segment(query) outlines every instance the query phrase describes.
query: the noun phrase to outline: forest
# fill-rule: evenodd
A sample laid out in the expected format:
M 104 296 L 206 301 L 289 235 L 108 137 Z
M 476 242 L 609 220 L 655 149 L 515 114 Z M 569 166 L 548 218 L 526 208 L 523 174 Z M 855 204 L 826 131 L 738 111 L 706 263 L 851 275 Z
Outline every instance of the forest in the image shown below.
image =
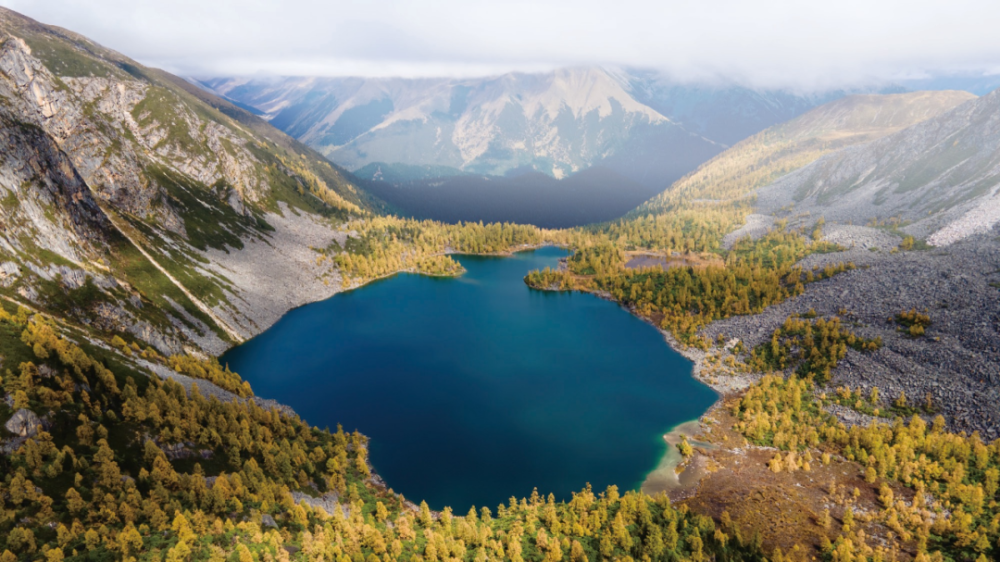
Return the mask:
M 344 286 L 352 286 L 401 271 L 415 272 L 429 275 L 450 276 L 460 275 L 464 270 L 449 254 L 505 254 L 515 250 L 535 247 L 548 240 L 552 240 L 557 235 L 533 226 L 502 223 L 462 223 L 452 224 L 384 216 L 350 222 L 341 228 L 348 233 L 344 247 L 335 241 L 328 248 L 318 249 L 318 260 L 333 260 L 341 272 Z
M 33 411 L 36 423 L 21 436 L 5 434 L 6 455 L 0 457 L 0 560 L 23 560 L 366 560 L 589 560 L 783 560 L 780 551 L 764 556 L 759 535 L 739 528 L 725 515 L 718 521 L 670 501 L 667 496 L 584 488 L 566 502 L 538 493 L 500 505 L 430 511 L 425 503 L 414 504 L 378 483 L 367 457 L 367 438 L 356 432 L 320 430 L 289 414 L 261 408 L 251 401 L 224 402 L 127 366 L 132 353 L 204 380 L 214 379 L 249 390 L 236 374 L 212 361 L 160 356 L 115 336 L 100 346 L 54 319 L 6 304 L 0 311 L 0 344 L 8 361 L 0 385 L 12 402 L 0 402 L 2 413 Z M 878 343 L 855 337 L 836 320 L 808 316 L 789 319 L 775 334 L 779 353 L 751 350 L 744 358 L 781 369 L 806 361 L 791 377 L 768 375 L 726 404 L 736 420 L 733 428 L 755 445 L 776 448 L 770 472 L 809 470 L 812 463 L 829 463 L 832 455 L 849 460 L 879 494 L 880 512 L 855 511 L 851 494 L 830 490 L 835 506 L 824 515 L 829 535 L 822 548 L 826 558 L 835 562 L 897 560 L 900 546 L 869 543 L 862 528 L 873 522 L 891 529 L 919 560 L 986 560 L 1000 548 L 1000 512 L 996 497 L 1000 480 L 1000 441 L 984 444 L 978 436 L 950 433 L 940 415 L 928 425 L 904 396 L 881 398 L 878 393 L 842 388 L 828 394 L 816 386 L 821 371 L 837 366 L 844 344 L 869 353 Z M 868 413 L 877 421 L 867 426 L 848 427 L 823 410 L 833 403 Z M 333 513 L 294 500 L 292 493 L 338 499 Z M 788 338 L 798 338 L 797 355 L 786 353 Z
M 977 434 L 952 433 L 946 430 L 944 417 L 938 416 L 929 424 L 909 409 L 905 397 L 898 397 L 889 411 L 881 411 L 877 388 L 866 396 L 860 390 L 840 389 L 834 396 L 819 392 L 809 378 L 767 376 L 730 405 L 738 420 L 736 428 L 754 444 L 778 449 L 770 464 L 772 472 L 808 470 L 814 452 L 825 465 L 834 454 L 856 463 L 867 483 L 878 489 L 881 510 L 877 513 L 854 512 L 850 495 L 837 501 L 841 513 L 839 534 L 824 549 L 831 561 L 900 559 L 902 546 L 913 546 L 916 561 L 947 560 L 973 560 L 987 562 L 1000 550 L 1000 507 L 996 501 L 1000 476 L 1000 440 L 985 444 Z M 877 415 L 873 424 L 847 427 L 821 408 L 834 403 L 869 409 Z M 892 530 L 899 539 L 899 545 L 869 545 L 859 522 L 877 522 Z
M 772 231 L 759 240 L 741 239 L 725 255 L 725 266 L 652 268 L 629 269 L 624 266 L 624 255 L 621 249 L 607 242 L 579 249 L 567 262 L 567 271 L 534 271 L 525 276 L 526 283 L 535 288 L 578 289 L 606 293 L 638 314 L 653 321 L 662 328 L 670 331 L 683 342 L 704 347 L 710 343 L 697 335 L 698 330 L 713 321 L 732 316 L 760 313 L 766 307 L 802 293 L 805 285 L 854 268 L 850 263 L 827 266 L 821 269 L 804 271 L 795 264 L 810 253 L 835 251 L 838 247 L 828 243 L 811 241 L 798 232 Z
M 447 508 L 436 514 L 375 483 L 367 457 L 367 438 L 356 432 L 320 430 L 277 410 L 264 410 L 251 401 L 224 402 L 126 367 L 124 349 L 73 343 L 82 333 L 62 334 L 65 328 L 48 316 L 0 307 L 0 341 L 8 360 L 19 361 L 16 369 L 6 368 L 0 384 L 13 403 L 0 405 L 5 418 L 13 410 L 40 414 L 22 436 L 6 434 L 10 454 L 0 456 L 0 561 L 23 560 L 230 560 L 234 561 L 313 560 L 361 561 L 406 560 L 647 560 L 764 560 L 758 543 L 670 501 L 665 495 L 654 497 L 611 487 L 598 493 L 586 487 L 564 503 L 539 494 L 497 506 L 470 507 L 464 517 Z M 210 361 L 147 354 L 148 360 L 165 363 L 194 377 L 239 383 L 239 376 Z M 294 500 L 291 493 L 337 498 L 340 507 L 331 513 Z
M 881 338 L 870 339 L 860 338 L 843 327 L 839 318 L 809 320 L 816 317 L 815 311 L 810 311 L 803 320 L 795 316 L 789 317 L 784 324 L 773 332 L 770 343 L 761 345 L 753 350 L 747 363 L 750 368 L 759 372 L 780 372 L 793 367 L 799 377 L 825 384 L 830 380 L 832 370 L 845 355 L 849 347 L 861 352 L 875 351 L 882 346 Z

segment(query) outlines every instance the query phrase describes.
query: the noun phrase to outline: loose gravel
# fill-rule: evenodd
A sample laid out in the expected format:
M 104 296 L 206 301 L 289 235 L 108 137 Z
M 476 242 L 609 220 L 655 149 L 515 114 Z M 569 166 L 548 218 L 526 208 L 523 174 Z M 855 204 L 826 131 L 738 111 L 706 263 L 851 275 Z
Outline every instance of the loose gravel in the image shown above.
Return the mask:
M 875 229 L 848 226 L 827 229 L 829 239 L 852 248 L 844 252 L 810 256 L 801 262 L 805 268 L 852 260 L 859 268 L 807 286 L 805 294 L 768 308 L 760 315 L 736 317 L 716 322 L 703 331 L 713 340 L 719 335 L 742 340 L 747 348 L 765 343 L 789 315 L 806 313 L 811 309 L 826 317 L 837 315 L 857 334 L 867 338 L 882 337 L 883 347 L 876 352 L 862 353 L 851 350 L 834 372 L 829 386 L 878 387 L 887 403 L 904 391 L 911 402 L 922 403 L 929 393 L 933 407 L 942 413 L 954 431 L 978 431 L 986 440 L 1000 437 L 1000 321 L 1000 231 L 976 236 L 942 249 L 891 253 L 891 235 Z M 923 337 L 914 338 L 900 331 L 898 324 L 891 320 L 897 313 L 915 308 L 928 313 L 933 321 Z

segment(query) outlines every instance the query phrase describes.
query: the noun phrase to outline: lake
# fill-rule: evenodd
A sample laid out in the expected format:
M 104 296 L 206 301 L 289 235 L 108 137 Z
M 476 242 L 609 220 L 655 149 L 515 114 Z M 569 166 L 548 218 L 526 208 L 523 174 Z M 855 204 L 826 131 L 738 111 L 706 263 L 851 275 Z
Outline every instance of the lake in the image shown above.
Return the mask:
M 637 488 L 667 450 L 662 435 L 675 425 L 698 417 L 716 400 L 715 392 L 691 378 L 691 363 L 670 348 L 659 331 L 615 304 L 587 294 L 542 292 L 528 288 L 521 279 L 529 270 L 556 265 L 566 250 L 545 248 L 508 257 L 455 256 L 468 271 L 457 279 L 402 274 L 293 310 L 268 330 L 220 358 L 252 385 L 256 394 L 291 406 L 311 425 L 356 429 L 370 437 L 370 458 L 375 469 L 395 491 L 418 503 L 424 498 L 433 510 L 451 506 L 461 515 L 472 505 L 490 507 L 532 494 L 532 488 L 565 500 L 589 482 L 598 491 L 613 483 L 623 490 Z

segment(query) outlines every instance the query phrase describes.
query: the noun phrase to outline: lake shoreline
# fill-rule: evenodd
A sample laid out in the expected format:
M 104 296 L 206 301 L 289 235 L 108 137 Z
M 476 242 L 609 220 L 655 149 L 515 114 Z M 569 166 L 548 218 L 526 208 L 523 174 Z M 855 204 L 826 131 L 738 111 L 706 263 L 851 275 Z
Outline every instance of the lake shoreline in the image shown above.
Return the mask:
M 726 397 L 744 390 L 756 381 L 753 376 L 742 374 L 716 378 L 707 376 L 707 352 L 681 343 L 670 332 L 659 327 L 650 319 L 639 314 L 632 308 L 618 301 L 605 291 L 590 291 L 573 289 L 617 304 L 633 316 L 642 320 L 659 331 L 668 347 L 692 363 L 691 377 L 716 392 L 716 401 L 696 418 L 673 426 L 662 436 L 668 446 L 654 469 L 648 472 L 639 487 L 641 491 L 653 494 L 666 491 L 675 500 L 687 495 L 694 490 L 707 471 L 704 455 L 696 455 L 688 465 L 677 449 L 677 445 L 685 435 L 694 444 L 694 438 L 702 432 L 704 420 L 710 413 L 721 405 Z M 536 290 L 556 292 L 564 292 L 556 287 L 532 288 Z
M 745 375 L 729 376 L 720 379 L 706 376 L 708 353 L 680 342 L 669 332 L 659 327 L 650 319 L 639 314 L 632 308 L 616 300 L 606 291 L 580 291 L 617 304 L 631 315 L 647 323 L 658 331 L 669 348 L 692 363 L 690 377 L 711 389 L 716 395 L 715 401 L 699 416 L 671 427 L 662 437 L 667 447 L 653 469 L 646 473 L 638 489 L 651 494 L 666 492 L 676 499 L 693 490 L 706 472 L 703 463 L 698 462 L 703 456 L 698 454 L 689 462 L 678 453 L 677 445 L 685 435 L 694 444 L 694 439 L 703 429 L 702 423 L 706 416 L 719 406 L 727 395 L 740 391 L 753 383 L 752 378 Z M 518 253 L 530 252 L 549 247 L 566 249 L 564 244 L 546 243 L 516 246 L 501 252 L 481 253 L 457 252 L 449 248 L 434 255 L 446 255 L 501 258 L 511 257 Z M 454 274 L 437 274 L 422 272 L 412 268 L 400 269 L 383 275 L 341 288 L 333 295 L 350 292 L 400 274 L 412 274 L 437 278 L 458 278 L 466 274 L 467 270 L 463 267 L 461 272 Z M 535 290 L 563 292 L 553 286 Z M 565 258 L 560 258 L 559 267 L 565 267 Z
M 696 419 L 673 427 L 664 436 L 668 448 L 658 466 L 649 473 L 641 486 L 641 490 L 650 492 L 665 491 L 676 500 L 689 495 L 696 489 L 702 478 L 708 471 L 705 455 L 696 455 L 691 459 L 684 459 L 676 449 L 682 438 L 686 436 L 695 448 L 706 448 L 704 443 L 695 442 L 695 437 L 703 431 L 706 418 L 717 408 L 721 406 L 726 398 L 747 388 L 757 380 L 753 377 L 745 374 L 725 376 L 721 378 L 707 376 L 707 364 L 708 352 L 679 342 L 671 333 L 657 326 L 651 321 L 639 315 L 629 307 L 624 307 L 632 314 L 646 321 L 662 334 L 666 343 L 676 352 L 692 362 L 692 378 L 711 388 L 717 395 L 715 402 Z M 664 480 L 664 474 L 675 476 L 672 482 L 668 475 Z
M 439 282 L 403 274 L 390 283 L 379 283 L 346 299 L 331 299 L 314 309 L 292 315 L 274 329 L 220 359 L 252 384 L 255 392 L 290 404 L 310 425 L 356 427 L 373 440 L 370 462 L 387 484 L 411 497 L 427 500 L 431 507 L 492 505 L 515 492 L 520 497 L 537 488 L 567 500 L 588 481 L 602 489 L 605 485 L 632 486 L 642 481 L 664 451 L 657 441 L 664 427 L 699 416 L 717 397 L 709 389 L 688 377 L 692 364 L 621 307 L 593 299 L 541 298 L 524 287 L 523 272 L 553 264 L 568 252 L 553 245 L 515 247 L 517 256 L 455 256 L 468 271 L 461 282 Z M 444 427 L 449 439 L 427 442 L 422 438 Z M 501 394 L 520 406 L 510 409 L 495 400 Z M 608 450 L 605 455 L 594 455 L 594 443 Z M 412 459 L 432 459 L 415 470 Z M 483 412 L 506 412 L 510 415 L 483 416 Z M 529 386 L 506 387 L 523 379 Z M 481 491 L 480 479 L 494 482 Z M 555 350 L 576 349 L 569 357 Z M 487 434 L 491 445 L 478 448 Z M 378 397 L 359 401 L 349 396 Z M 556 437 L 562 445 L 550 446 Z M 297 369 L 286 369 L 295 360 Z
M 683 422 L 671 428 L 667 433 L 662 436 L 667 448 L 654 469 L 647 474 L 639 488 L 642 492 L 653 495 L 663 492 L 670 494 L 684 489 L 690 485 L 691 470 L 678 470 L 684 460 L 677 447 L 686 436 L 690 440 L 701 431 L 700 417 L 695 419 Z
M 695 448 L 704 448 L 706 444 L 695 441 L 696 436 L 702 433 L 704 421 L 711 412 L 722 405 L 725 398 L 746 388 L 755 381 L 747 375 L 728 376 L 721 379 L 707 377 L 707 352 L 681 343 L 669 332 L 655 325 L 650 319 L 642 317 L 629 307 L 622 306 L 635 316 L 642 319 L 659 331 L 669 347 L 692 363 L 691 377 L 713 390 L 716 394 L 716 401 L 696 418 L 673 427 L 662 437 L 668 445 L 656 468 L 648 473 L 640 487 L 641 491 L 653 494 L 660 492 L 666 492 L 675 500 L 681 499 L 693 492 L 708 471 L 704 455 L 696 455 L 691 459 L 686 459 L 679 453 L 677 446 L 685 436 Z
M 439 274 L 422 272 L 413 267 L 409 267 L 391 272 L 354 284 L 343 286 L 328 299 L 337 294 L 353 291 L 378 281 L 390 278 L 401 273 L 407 273 L 436 278 L 458 278 L 464 275 L 467 271 L 464 267 L 461 272 L 454 274 Z M 500 252 L 482 253 L 461 252 L 448 249 L 442 252 L 430 254 L 430 256 L 446 255 L 484 257 L 510 257 L 517 253 L 533 251 L 548 247 L 554 247 L 566 249 L 565 245 L 550 243 L 542 243 L 531 245 L 520 245 Z

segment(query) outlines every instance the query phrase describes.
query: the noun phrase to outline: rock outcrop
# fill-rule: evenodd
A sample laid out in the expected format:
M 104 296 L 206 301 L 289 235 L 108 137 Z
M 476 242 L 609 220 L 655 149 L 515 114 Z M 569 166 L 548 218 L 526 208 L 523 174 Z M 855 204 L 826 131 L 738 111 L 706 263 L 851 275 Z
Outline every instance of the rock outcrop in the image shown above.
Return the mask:
M 329 163 L 254 116 L 176 77 L 148 68 L 64 30 L 44 26 L 8 10 L 0 9 L 0 285 L 36 307 L 87 325 L 130 335 L 168 355 L 190 349 L 216 354 L 268 327 L 290 308 L 334 294 L 341 281 L 329 263 L 321 268 L 311 247 L 325 247 L 339 237 L 336 222 L 363 213 L 368 201 Z M 263 260 L 267 269 L 248 267 Z
M 26 438 L 30 438 L 36 435 L 40 428 L 42 423 L 40 418 L 30 410 L 24 409 L 19 409 L 14 414 L 4 425 L 6 430 L 18 437 Z

